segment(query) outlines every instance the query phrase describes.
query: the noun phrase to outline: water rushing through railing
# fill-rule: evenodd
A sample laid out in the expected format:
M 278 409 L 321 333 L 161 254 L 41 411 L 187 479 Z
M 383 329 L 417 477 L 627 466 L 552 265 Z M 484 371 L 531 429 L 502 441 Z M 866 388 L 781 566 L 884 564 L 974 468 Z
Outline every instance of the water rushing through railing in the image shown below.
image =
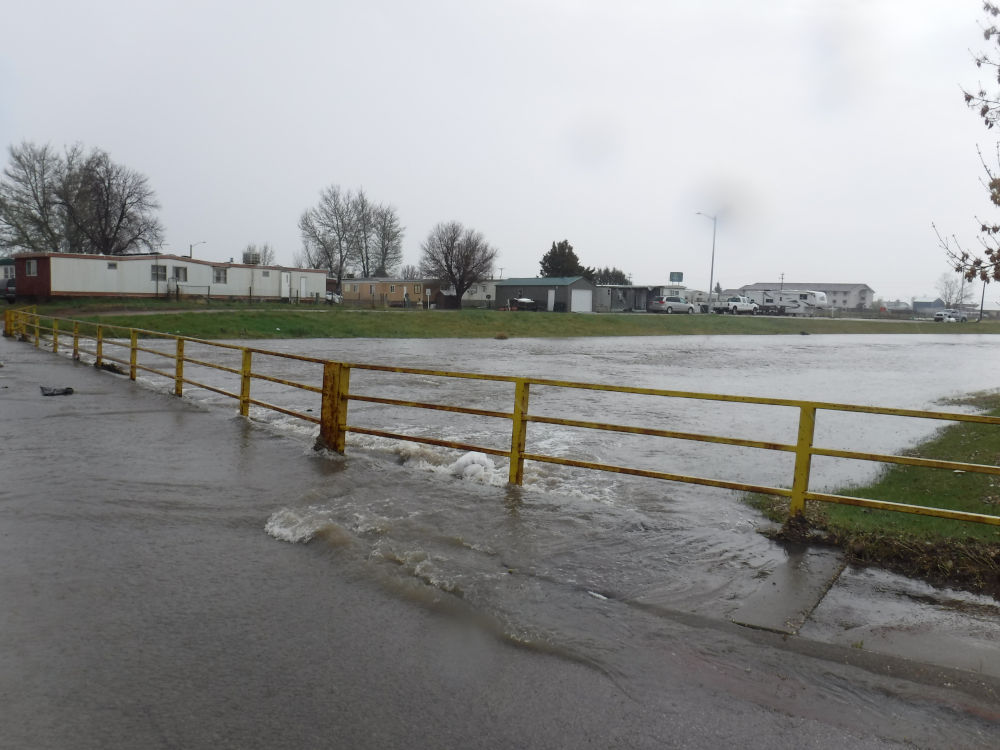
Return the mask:
M 73 357 L 89 354 L 97 366 L 122 365 L 134 381 L 140 371 L 172 380 L 175 395 L 182 396 L 185 385 L 200 388 L 237 400 L 240 415 L 247 416 L 251 406 L 279 413 L 320 426 L 316 446 L 344 453 L 347 434 L 352 433 L 499 456 L 509 461 L 508 481 L 513 485 L 523 484 L 526 461 L 788 497 L 792 514 L 802 514 L 806 500 L 837 503 L 1000 526 L 1000 516 L 951 510 L 920 503 L 900 503 L 810 490 L 813 457 L 917 466 L 949 471 L 1000 475 L 1000 466 L 930 459 L 814 445 L 816 420 L 819 411 L 1000 425 L 1000 418 L 984 415 L 699 392 L 338 361 L 191 338 L 159 332 L 42 316 L 30 310 L 13 310 L 6 313 L 6 330 L 33 341 L 37 348 L 45 338 L 54 352 L 71 336 Z M 786 484 L 756 484 L 734 476 L 711 477 L 568 457 L 544 452 L 528 442 L 532 424 L 722 445 L 794 455 L 794 466 Z M 677 399 L 744 404 L 797 411 L 796 439 L 792 442 L 771 441 L 642 425 L 608 422 L 532 412 L 531 394 L 546 389 L 625 394 L 657 400 Z M 350 374 L 357 371 L 382 372 L 415 379 L 455 379 L 507 384 L 513 388 L 505 409 L 490 409 L 353 392 Z M 503 447 L 458 440 L 447 434 L 418 435 L 355 422 L 350 402 L 373 404 L 404 410 L 414 409 L 470 415 L 485 419 L 509 421 L 509 440 Z M 319 416 L 254 397 L 255 380 L 320 395 Z M 304 382 L 270 374 L 260 364 L 272 357 L 321 367 L 318 381 Z M 184 365 L 206 368 L 232 377 L 228 388 L 192 378 Z M 187 344 L 239 358 L 238 365 L 186 353 Z M 140 355 L 168 360 L 169 371 L 140 360 Z M 173 349 L 153 346 L 155 340 L 173 344 Z

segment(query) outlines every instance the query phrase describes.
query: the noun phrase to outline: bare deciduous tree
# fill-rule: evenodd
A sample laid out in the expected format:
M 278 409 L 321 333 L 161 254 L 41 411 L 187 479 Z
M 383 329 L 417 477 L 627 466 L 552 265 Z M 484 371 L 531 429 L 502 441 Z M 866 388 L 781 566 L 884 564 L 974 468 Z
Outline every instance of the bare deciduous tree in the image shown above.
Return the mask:
M 374 276 L 377 261 L 375 255 L 374 224 L 374 206 L 368 199 L 363 189 L 359 189 L 350 199 L 350 208 L 352 224 L 351 240 L 352 244 L 352 255 L 362 278 L 368 278 Z
M 162 228 L 155 213 L 159 206 L 145 176 L 116 163 L 101 149 L 93 149 L 88 155 L 80 145 L 66 149 L 65 156 L 60 156 L 47 146 L 41 148 L 26 142 L 10 149 L 11 162 L 0 181 L 0 243 L 9 250 L 54 251 L 119 255 L 154 249 L 162 243 Z
M 66 151 L 65 173 L 56 193 L 66 215 L 66 235 L 69 252 L 86 252 L 110 255 L 121 255 L 157 248 L 162 242 L 162 228 L 155 213 L 159 206 L 145 176 L 113 162 L 107 153 L 95 148 L 87 156 L 79 146 Z
M 0 185 L 0 248 L 8 252 L 24 251 L 43 252 L 56 252 L 62 249 L 64 215 L 55 193 L 63 171 L 61 156 L 47 145 L 40 147 L 26 141 L 17 146 L 9 147 L 10 164 L 4 169 Z
M 252 242 L 247 244 L 243 252 L 245 258 L 250 258 L 257 257 L 257 263 L 261 265 L 273 265 L 275 261 L 275 252 L 269 243 L 266 242 L 259 245 Z
M 333 185 L 322 191 L 318 205 L 304 212 L 299 221 L 299 226 L 303 244 L 301 260 L 309 267 L 326 269 L 330 276 L 336 277 L 339 291 L 343 277 L 349 272 L 352 262 L 352 236 L 353 228 L 350 192 L 345 193 L 339 186 Z
M 471 285 L 487 278 L 491 275 L 498 250 L 489 245 L 481 233 L 464 227 L 457 221 L 436 224 L 422 246 L 421 271 L 424 276 L 437 279 L 453 287 L 457 298 L 457 305 L 460 309 L 462 297 Z
M 972 289 L 971 285 L 966 285 L 963 278 L 957 276 L 949 273 L 944 273 L 939 278 L 936 287 L 936 289 L 944 305 L 949 308 L 957 307 L 968 301 L 971 296 Z
M 409 280 L 417 279 L 421 278 L 420 270 L 417 266 L 408 264 L 402 267 L 401 274 L 402 279 Z
M 380 204 L 373 210 L 373 225 L 376 267 L 375 274 L 379 276 L 391 276 L 402 261 L 402 241 L 404 230 L 401 225 L 395 209 L 391 206 Z

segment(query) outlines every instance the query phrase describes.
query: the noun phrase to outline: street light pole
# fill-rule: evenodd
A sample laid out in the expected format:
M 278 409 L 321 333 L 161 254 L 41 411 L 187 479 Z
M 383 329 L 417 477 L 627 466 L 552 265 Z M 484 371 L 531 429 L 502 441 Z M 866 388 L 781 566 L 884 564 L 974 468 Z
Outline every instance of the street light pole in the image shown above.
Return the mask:
M 701 215 L 711 220 L 713 224 L 712 246 L 711 257 L 709 295 L 709 312 L 712 312 L 712 301 L 714 277 L 714 262 L 716 239 L 717 219 L 717 215 L 711 215 L 698 211 L 696 215 Z
M 193 247 L 197 245 L 204 244 L 208 241 L 198 241 L 200 242 L 191 243 L 189 246 L 189 258 L 193 258 Z

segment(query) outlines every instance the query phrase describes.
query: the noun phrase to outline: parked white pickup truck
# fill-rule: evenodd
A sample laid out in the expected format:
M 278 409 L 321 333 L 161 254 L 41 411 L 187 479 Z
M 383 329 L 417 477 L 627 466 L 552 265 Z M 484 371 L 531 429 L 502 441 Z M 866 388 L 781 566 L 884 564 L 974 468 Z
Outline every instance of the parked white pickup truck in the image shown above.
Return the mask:
M 719 300 L 711 307 L 715 313 L 744 314 L 756 315 L 759 309 L 758 304 L 748 297 L 744 296 L 730 296 L 725 301 Z

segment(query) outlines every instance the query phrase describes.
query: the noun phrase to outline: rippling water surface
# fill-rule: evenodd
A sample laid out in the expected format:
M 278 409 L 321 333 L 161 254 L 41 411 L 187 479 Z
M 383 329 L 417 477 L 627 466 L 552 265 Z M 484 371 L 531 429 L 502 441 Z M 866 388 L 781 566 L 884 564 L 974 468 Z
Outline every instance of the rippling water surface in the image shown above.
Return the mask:
M 657 605 L 713 617 L 728 617 L 768 572 L 785 559 L 785 552 L 756 532 L 763 520 L 728 491 L 528 462 L 523 488 L 506 487 L 507 465 L 501 458 L 354 434 L 348 437 L 347 460 L 366 469 L 361 479 L 332 483 L 274 509 L 265 530 L 280 541 L 327 545 L 341 567 L 421 600 L 456 603 L 515 641 L 562 649 L 612 672 L 623 667 L 614 655 L 620 645 L 652 627 L 639 613 Z M 245 343 L 267 349 L 341 361 L 627 385 L 651 388 L 941 410 L 942 400 L 996 387 L 1000 353 L 994 336 L 901 336 L 663 337 L 542 340 L 306 340 Z M 791 454 L 535 424 L 528 426 L 528 450 L 578 459 L 776 486 L 791 485 Z M 584 390 L 532 388 L 531 413 L 794 443 L 798 417 L 796 409 L 636 396 Z M 509 420 L 352 402 L 348 423 L 504 449 L 510 445 Z M 384 397 L 511 411 L 512 384 L 354 370 L 351 391 Z M 817 422 L 817 445 L 895 453 L 931 435 L 940 422 L 824 412 Z M 878 467 L 862 462 L 815 461 L 812 487 L 833 488 L 872 477 Z M 256 380 L 252 397 L 318 415 L 318 395 Z M 320 384 L 319 365 L 259 357 L 255 365 L 274 377 Z M 295 439 L 311 442 L 316 426 L 255 407 L 250 416 Z M 231 374 L 191 369 L 188 377 L 238 393 Z M 185 395 L 235 412 L 232 399 L 191 387 Z M 955 633 L 981 628 L 990 611 L 950 623 Z M 847 581 L 854 605 L 863 600 L 857 576 Z M 834 639 L 835 625 L 818 622 L 811 632 Z M 835 587 L 829 611 L 837 618 L 838 606 Z M 880 585 L 907 587 L 889 575 Z M 238 368 L 236 354 L 219 359 Z

